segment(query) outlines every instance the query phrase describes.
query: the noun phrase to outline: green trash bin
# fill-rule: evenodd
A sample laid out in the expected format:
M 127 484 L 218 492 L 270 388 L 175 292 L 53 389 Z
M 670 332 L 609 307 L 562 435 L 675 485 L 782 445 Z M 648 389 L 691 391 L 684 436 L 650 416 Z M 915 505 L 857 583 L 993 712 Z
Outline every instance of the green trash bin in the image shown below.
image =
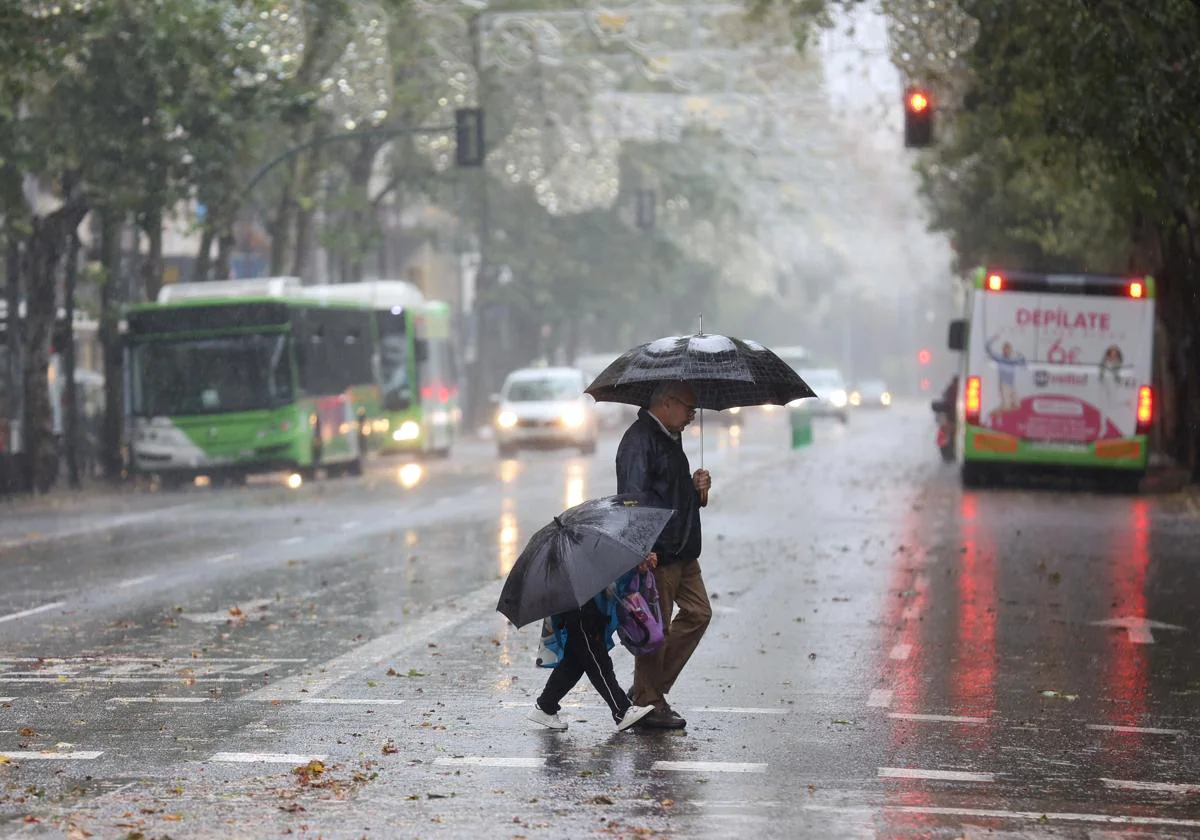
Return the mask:
M 812 413 L 805 407 L 789 407 L 789 419 L 791 431 L 791 445 L 794 450 L 811 444 L 813 439 L 812 432 Z

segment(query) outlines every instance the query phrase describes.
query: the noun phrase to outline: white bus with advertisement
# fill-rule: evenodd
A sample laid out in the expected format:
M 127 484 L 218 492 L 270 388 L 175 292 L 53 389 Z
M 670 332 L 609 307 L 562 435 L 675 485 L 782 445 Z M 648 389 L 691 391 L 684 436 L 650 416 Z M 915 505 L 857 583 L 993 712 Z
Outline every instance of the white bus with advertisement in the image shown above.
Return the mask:
M 1149 436 L 1155 408 L 1152 372 L 1156 288 L 1153 278 L 1089 274 L 1067 275 L 979 268 L 970 279 L 966 318 L 950 325 L 950 349 L 962 352 L 957 401 L 957 446 L 964 486 L 984 485 L 1006 464 L 1102 470 L 1128 488 L 1136 487 L 1148 466 Z

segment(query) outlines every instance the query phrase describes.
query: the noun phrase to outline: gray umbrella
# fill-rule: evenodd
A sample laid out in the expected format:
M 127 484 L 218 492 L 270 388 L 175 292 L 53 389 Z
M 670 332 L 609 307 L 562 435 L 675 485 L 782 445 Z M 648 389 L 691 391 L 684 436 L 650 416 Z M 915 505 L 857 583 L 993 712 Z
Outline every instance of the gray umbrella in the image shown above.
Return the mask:
M 590 500 L 567 510 L 534 534 L 511 570 L 502 590 L 497 609 L 518 627 L 560 613 L 579 608 L 646 558 L 674 510 L 649 506 L 646 496 L 626 494 Z

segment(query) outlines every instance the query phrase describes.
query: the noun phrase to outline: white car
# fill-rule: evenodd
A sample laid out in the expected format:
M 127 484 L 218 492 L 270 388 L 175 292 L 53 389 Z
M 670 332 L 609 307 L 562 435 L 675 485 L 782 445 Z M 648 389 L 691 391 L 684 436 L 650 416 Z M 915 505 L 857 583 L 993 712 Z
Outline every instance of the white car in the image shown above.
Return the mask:
M 498 404 L 494 422 L 498 453 L 502 457 L 510 457 L 523 448 L 551 448 L 576 447 L 585 455 L 594 454 L 597 445 L 598 423 L 595 400 L 583 391 L 590 383 L 583 372 L 575 368 L 559 367 L 522 368 L 509 374 L 500 393 L 492 399 Z
M 800 369 L 799 374 L 818 396 L 816 400 L 810 399 L 801 400 L 796 403 L 811 412 L 815 416 L 829 416 L 838 418 L 843 424 L 848 422 L 849 416 L 848 408 L 849 400 L 849 393 L 840 371 L 832 368 Z

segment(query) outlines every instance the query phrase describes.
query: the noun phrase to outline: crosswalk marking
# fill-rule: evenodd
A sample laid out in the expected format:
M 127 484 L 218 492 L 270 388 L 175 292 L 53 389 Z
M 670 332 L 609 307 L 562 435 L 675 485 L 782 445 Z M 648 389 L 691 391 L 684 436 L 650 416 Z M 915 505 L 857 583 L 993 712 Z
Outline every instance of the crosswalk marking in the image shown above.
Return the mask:
M 528 768 L 542 768 L 545 763 L 545 758 L 539 757 L 506 757 L 484 756 L 462 756 L 458 757 L 438 757 L 433 764 L 441 766 L 462 766 L 505 767 Z
M 894 712 L 888 714 L 889 718 L 923 722 L 941 722 L 975 724 L 983 724 L 988 722 L 987 718 L 979 717 L 927 714 L 905 713 Z
M 1089 724 L 1087 729 L 1099 731 L 1108 731 L 1125 733 L 1146 734 L 1177 736 L 1184 734 L 1183 730 L 1130 726 Z
M 899 768 L 879 767 L 878 772 L 879 778 L 888 779 L 914 779 L 948 781 L 979 782 L 994 782 L 994 774 L 959 771 L 915 768 Z
M 1200 793 L 1200 784 L 1174 783 L 1125 780 L 1118 780 L 1103 778 L 1100 780 L 1108 787 L 1114 789 L 1146 791 L 1180 794 L 1193 794 Z
M 323 761 L 328 757 L 324 754 L 255 753 L 249 752 L 217 752 L 209 760 L 213 762 L 238 763 L 275 763 L 300 765 L 314 760 Z
M 699 761 L 655 761 L 651 770 L 661 770 L 687 772 L 736 773 L 764 773 L 768 764 L 761 763 Z
M 866 706 L 873 708 L 886 708 L 891 705 L 894 694 L 893 690 L 881 689 L 871 690 Z
M 0 756 L 13 760 L 93 760 L 102 755 L 104 751 L 76 751 L 66 752 L 44 751 L 0 751 Z
M 910 655 L 912 648 L 912 644 L 902 643 L 897 643 L 892 649 L 889 654 L 889 658 L 896 660 L 906 660 Z

